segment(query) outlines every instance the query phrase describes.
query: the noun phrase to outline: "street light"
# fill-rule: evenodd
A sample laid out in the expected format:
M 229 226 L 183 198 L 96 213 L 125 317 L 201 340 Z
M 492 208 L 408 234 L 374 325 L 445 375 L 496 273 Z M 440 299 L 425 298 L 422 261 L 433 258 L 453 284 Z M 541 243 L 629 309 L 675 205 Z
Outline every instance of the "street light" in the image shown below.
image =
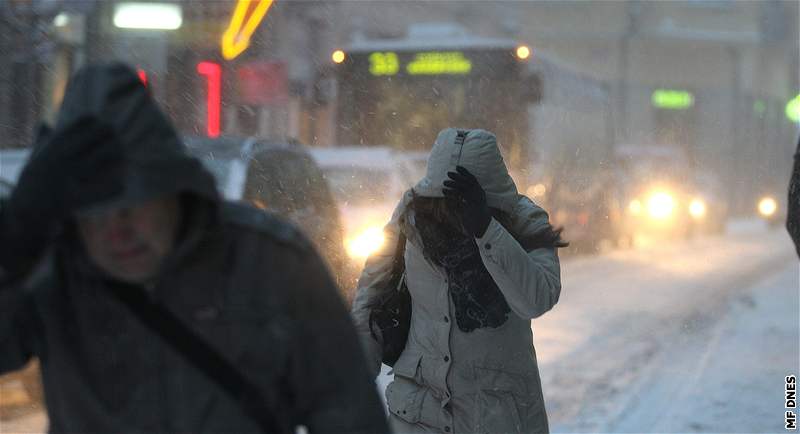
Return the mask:
M 157 30 L 175 30 L 181 27 L 182 23 L 182 10 L 180 5 L 167 3 L 151 3 L 128 2 L 115 5 L 113 21 L 115 26 L 119 28 L 132 29 Z

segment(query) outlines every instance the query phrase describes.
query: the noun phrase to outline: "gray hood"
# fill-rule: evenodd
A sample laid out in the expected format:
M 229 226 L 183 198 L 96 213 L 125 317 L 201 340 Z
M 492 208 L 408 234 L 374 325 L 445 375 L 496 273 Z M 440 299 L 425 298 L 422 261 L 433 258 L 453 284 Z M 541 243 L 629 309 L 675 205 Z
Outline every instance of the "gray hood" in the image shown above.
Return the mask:
M 447 172 L 454 171 L 457 165 L 463 166 L 476 177 L 486 193 L 488 206 L 512 213 L 519 200 L 517 187 L 509 174 L 498 146 L 496 136 L 491 132 L 480 129 L 466 129 L 446 128 L 439 133 L 428 159 L 426 176 L 414 187 L 414 191 L 417 195 L 425 197 L 444 197 L 442 190 L 443 182 L 448 179 Z M 467 132 L 463 145 L 458 145 L 456 139 L 459 130 Z

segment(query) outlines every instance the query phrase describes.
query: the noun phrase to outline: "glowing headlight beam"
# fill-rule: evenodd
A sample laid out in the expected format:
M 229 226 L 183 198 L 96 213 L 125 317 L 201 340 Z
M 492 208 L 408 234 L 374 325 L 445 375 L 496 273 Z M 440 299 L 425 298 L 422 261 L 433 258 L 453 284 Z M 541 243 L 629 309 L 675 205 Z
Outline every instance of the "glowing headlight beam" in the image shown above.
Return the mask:
M 689 208 L 689 212 L 692 217 L 699 219 L 705 217 L 707 211 L 705 202 L 700 199 L 695 199 L 690 202 Z
M 383 245 L 385 241 L 385 237 L 382 228 L 378 227 L 372 227 L 365 230 L 357 236 L 347 241 L 345 246 L 349 256 L 354 259 L 365 259 L 372 254 L 378 251 Z
M 670 194 L 663 192 L 658 192 L 650 196 L 647 205 L 648 213 L 653 219 L 660 220 L 665 220 L 671 217 L 675 208 L 675 201 Z
M 777 202 L 771 197 L 766 197 L 761 199 L 758 205 L 758 210 L 761 215 L 765 217 L 769 217 L 775 214 L 777 210 Z

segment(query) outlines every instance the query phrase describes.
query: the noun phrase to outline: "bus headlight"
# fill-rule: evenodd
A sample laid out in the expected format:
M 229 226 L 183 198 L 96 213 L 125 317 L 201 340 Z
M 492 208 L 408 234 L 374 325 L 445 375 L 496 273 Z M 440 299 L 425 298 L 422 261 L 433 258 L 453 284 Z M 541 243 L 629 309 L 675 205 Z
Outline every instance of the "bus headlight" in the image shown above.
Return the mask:
M 529 58 L 531 54 L 531 48 L 525 45 L 521 45 L 516 48 L 515 53 L 518 59 L 523 60 L 525 60 Z
M 777 210 L 777 203 L 775 199 L 768 196 L 763 198 L 759 201 L 758 208 L 759 214 L 765 217 L 770 217 L 774 215 Z
M 656 220 L 667 220 L 673 215 L 675 208 L 675 201 L 672 195 L 662 191 L 653 193 L 648 199 L 647 206 L 648 213 L 650 217 Z
M 353 238 L 348 239 L 345 243 L 345 245 L 348 255 L 353 259 L 365 259 L 372 254 L 379 250 L 383 245 L 385 241 L 385 238 L 382 227 L 369 227 Z
M 701 219 L 705 217 L 707 210 L 705 202 L 701 199 L 693 199 L 690 203 L 689 208 L 689 212 L 692 217 L 696 219 Z
M 339 64 L 343 63 L 346 58 L 346 53 L 342 50 L 336 50 L 332 53 L 331 58 L 334 63 Z

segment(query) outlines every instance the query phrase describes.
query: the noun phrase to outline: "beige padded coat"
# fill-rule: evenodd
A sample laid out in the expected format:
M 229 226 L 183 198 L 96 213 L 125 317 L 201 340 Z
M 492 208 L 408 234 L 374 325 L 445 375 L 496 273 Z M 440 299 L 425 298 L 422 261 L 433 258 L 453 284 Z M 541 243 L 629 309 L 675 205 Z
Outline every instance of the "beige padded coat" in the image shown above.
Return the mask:
M 382 289 L 390 274 L 393 256 L 400 230 L 408 237 L 405 251 L 406 283 L 412 297 L 412 319 L 406 347 L 394 367 L 394 380 L 385 391 L 393 428 L 397 432 L 486 433 L 515 433 L 548 432 L 548 426 L 532 335 L 531 320 L 545 313 L 557 303 L 560 293 L 560 264 L 554 248 L 542 248 L 526 252 L 504 227 L 493 218 L 483 237 L 476 239 L 483 262 L 512 310 L 508 320 L 498 328 L 480 328 L 471 332 L 462 332 L 455 323 L 453 302 L 449 295 L 446 274 L 424 259 L 419 238 L 414 230 L 413 213 L 406 211 L 412 196 L 410 190 L 402 198 L 385 230 L 386 240 L 383 250 L 370 257 L 360 279 L 352 311 L 373 374 L 378 375 L 381 358 L 379 344 L 370 336 L 368 304 Z M 511 215 L 512 231 L 525 237 L 549 228 L 547 214 L 529 199 L 519 194 L 507 171 L 493 134 L 482 130 L 469 130 L 463 148 L 456 144 L 456 129 L 447 129 L 440 133 L 430 155 L 426 177 L 413 189 L 418 196 L 442 197 L 441 187 L 448 171 L 453 171 L 458 163 L 475 175 L 486 192 L 489 206 L 501 209 Z

